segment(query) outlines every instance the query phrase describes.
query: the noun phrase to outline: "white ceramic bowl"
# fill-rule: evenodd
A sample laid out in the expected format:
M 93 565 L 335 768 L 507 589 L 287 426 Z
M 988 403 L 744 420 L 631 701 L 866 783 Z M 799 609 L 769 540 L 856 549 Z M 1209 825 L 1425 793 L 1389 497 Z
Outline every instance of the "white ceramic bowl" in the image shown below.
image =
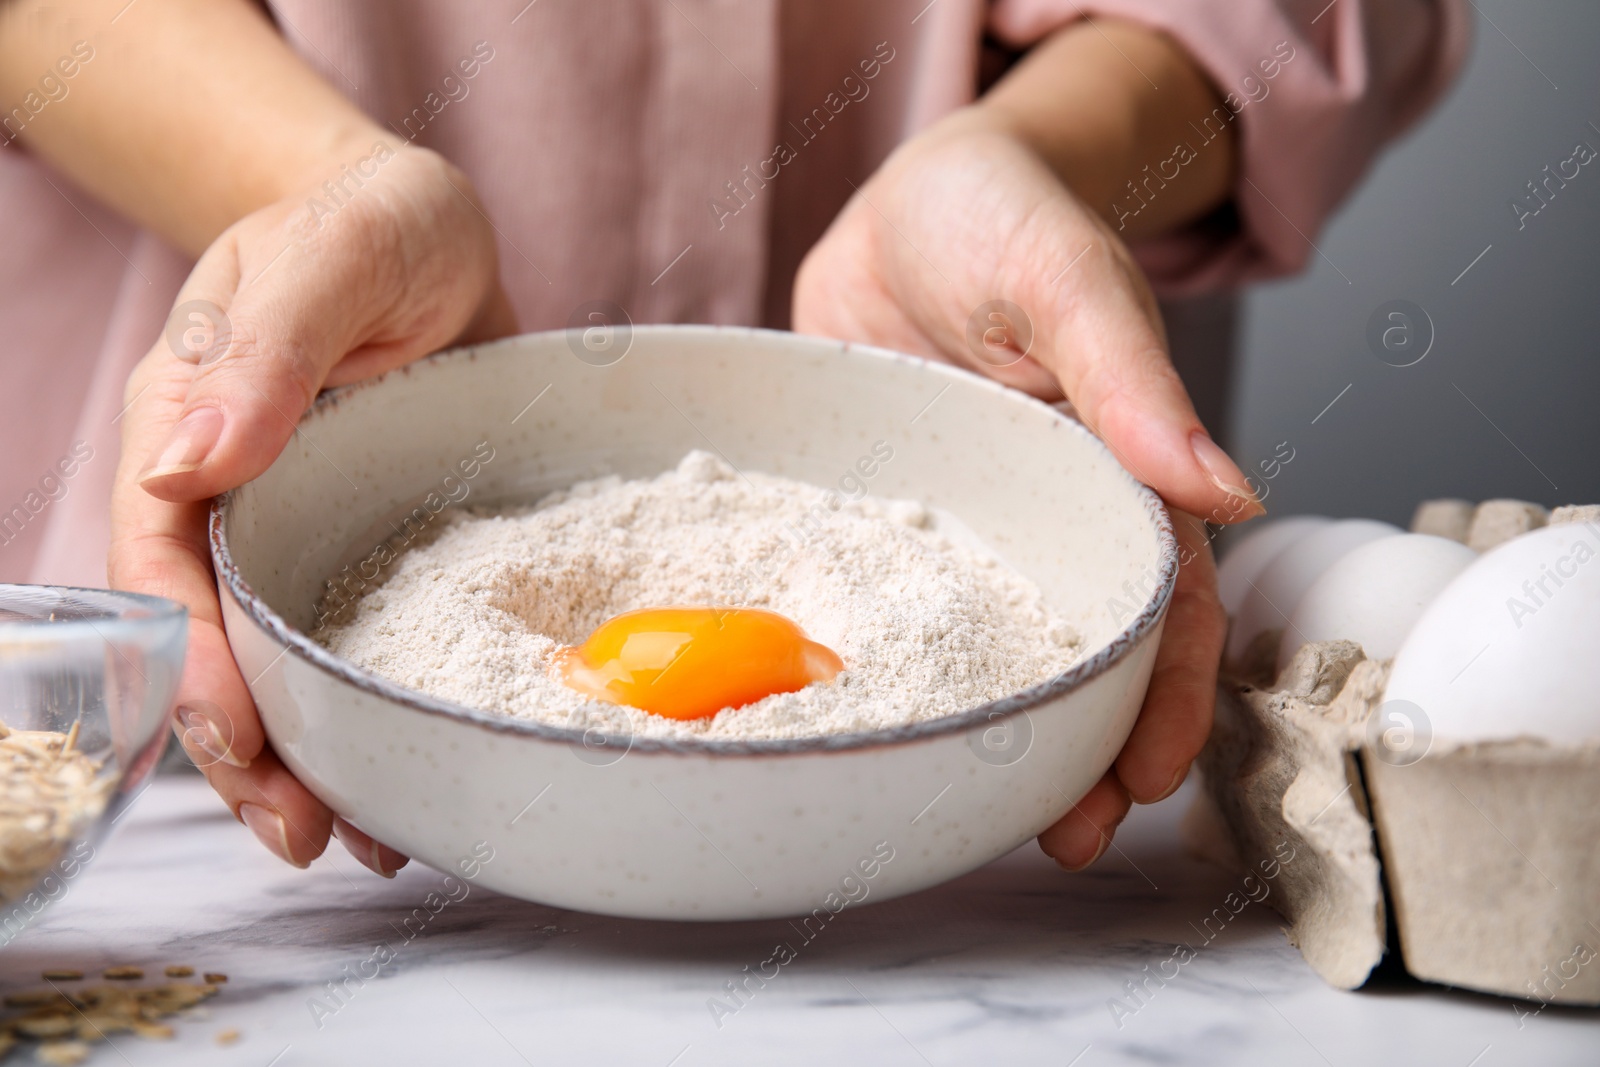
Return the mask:
M 481 885 L 552 905 L 633 917 L 721 920 L 798 915 L 915 891 L 969 871 L 1025 842 L 1059 818 L 1107 769 L 1131 730 L 1147 686 L 1177 568 L 1176 544 L 1160 500 L 1126 473 L 1091 433 L 1046 405 L 968 373 L 892 353 L 781 333 L 730 327 L 636 327 L 610 349 L 586 347 L 578 333 L 550 332 L 447 353 L 320 398 L 282 456 L 264 475 L 218 502 L 210 533 L 229 639 L 275 749 L 295 775 L 336 811 L 378 839 L 440 869 L 473 873 Z M 832 486 L 880 439 L 895 449 L 870 486 L 883 497 L 911 497 L 954 514 L 1039 587 L 1087 637 L 1089 652 L 1065 675 L 962 715 L 893 730 L 750 744 L 605 737 L 495 716 L 404 689 L 335 657 L 307 637 L 324 584 L 360 562 L 408 516 L 467 490 L 472 502 L 517 501 L 600 474 L 655 475 L 693 448 L 713 448 L 736 466 Z M 460 465 L 486 440 L 494 455 L 468 482 Z

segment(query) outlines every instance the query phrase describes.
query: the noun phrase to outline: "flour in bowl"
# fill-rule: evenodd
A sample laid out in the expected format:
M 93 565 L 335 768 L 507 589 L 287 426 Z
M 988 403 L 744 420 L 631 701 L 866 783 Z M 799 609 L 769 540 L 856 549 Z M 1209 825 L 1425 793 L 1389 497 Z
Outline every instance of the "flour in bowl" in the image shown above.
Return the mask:
M 854 499 L 793 480 L 734 469 L 709 452 L 693 451 L 673 469 L 651 479 L 600 478 L 549 495 L 527 508 L 446 512 L 436 521 L 436 535 L 399 555 L 383 580 L 313 635 L 334 653 L 392 682 L 483 711 L 555 725 L 653 737 L 754 740 L 869 731 L 952 715 L 1033 686 L 1066 670 L 1082 652 L 1082 640 L 1030 582 L 993 556 L 952 535 L 934 514 L 914 501 Z M 754 606 L 783 614 L 841 656 L 845 669 L 834 679 L 701 719 L 676 720 L 590 700 L 551 675 L 552 660 L 562 647 L 581 643 L 599 624 L 624 611 L 676 605 Z

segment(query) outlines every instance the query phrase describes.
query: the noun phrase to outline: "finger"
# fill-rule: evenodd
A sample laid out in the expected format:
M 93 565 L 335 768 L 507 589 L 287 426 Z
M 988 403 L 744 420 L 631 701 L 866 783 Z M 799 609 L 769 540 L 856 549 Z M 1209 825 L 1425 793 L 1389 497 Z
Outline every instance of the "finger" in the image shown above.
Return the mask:
M 937 132 L 897 152 L 843 211 L 819 246 L 834 254 L 808 257 L 811 272 L 844 279 L 851 273 L 850 260 L 878 264 L 876 279 L 867 265 L 853 270 L 878 285 L 858 285 L 841 292 L 835 304 L 852 307 L 889 302 L 943 356 L 1012 386 L 1052 399 L 1059 388 L 1131 472 L 1181 508 L 1235 522 L 1263 513 L 1244 476 L 1204 429 L 1169 358 L 1158 306 L 1141 272 L 1112 230 L 1073 196 L 1046 163 L 1009 137 L 957 116 Z M 867 337 L 896 340 L 896 330 L 867 330 Z
M 332 241 L 310 248 L 291 239 L 276 262 L 261 268 L 232 231 L 207 250 L 179 295 L 179 302 L 205 300 L 223 310 L 231 339 L 210 360 L 192 369 L 188 393 L 169 436 L 146 456 L 137 480 L 151 493 L 175 501 L 205 498 L 255 477 L 279 454 L 334 364 L 361 345 L 374 325 L 364 301 L 352 297 L 377 285 L 379 274 L 370 267 L 357 264 Z
M 192 761 L 202 770 L 218 762 L 243 769 L 251 766 L 266 746 L 266 739 L 248 690 L 233 659 L 223 629 L 210 620 L 201 618 L 191 609 L 190 636 L 183 678 L 180 684 L 173 716 L 179 739 Z M 168 567 L 189 566 L 174 559 Z M 149 591 L 150 583 L 137 582 L 144 590 Z
M 459 335 L 448 343 L 452 345 L 476 345 L 517 334 L 520 329 L 516 312 L 502 286 L 497 283 L 486 297 L 478 312 Z M 332 367 L 323 383 L 323 388 L 332 388 L 369 378 L 391 368 L 395 363 L 392 351 L 369 348 L 347 356 Z
M 1039 379 L 1047 373 L 1074 405 L 1083 421 L 1107 443 L 1124 467 L 1176 506 L 1225 521 L 1242 521 L 1265 512 L 1242 473 L 1204 428 L 1171 361 L 1159 308 L 1142 273 L 1118 238 L 1051 177 L 1042 174 L 1038 186 L 1054 190 L 1017 216 L 998 275 L 966 290 L 977 306 L 951 306 L 944 343 L 972 368 L 1036 395 L 1049 396 Z M 990 296 L 1008 293 L 1016 308 L 996 313 Z
M 147 358 L 130 378 L 129 391 L 135 398 L 124 416 L 123 452 L 113 492 L 111 552 L 107 563 L 111 586 L 165 597 L 184 603 L 190 612 L 188 649 L 173 722 L 183 745 L 231 809 L 281 858 L 300 867 L 308 863 L 326 846 L 332 813 L 289 775 L 269 749 L 251 696 L 232 656 L 223 627 L 205 539 L 206 504 L 170 504 L 147 495 L 133 480 L 138 448 L 167 431 L 188 389 L 182 373 L 160 359 Z
M 268 747 L 255 706 L 227 643 L 209 567 L 193 531 L 203 531 L 204 505 L 174 505 L 149 498 L 143 516 L 120 510 L 119 523 L 124 529 L 113 547 L 111 571 L 113 586 L 180 600 L 190 609 L 188 650 L 174 717 L 181 743 L 231 809 L 277 856 L 301 868 L 324 851 L 331 823 L 332 813 L 287 772 Z M 142 534 L 129 533 L 128 526 L 146 522 Z
M 1111 843 L 1112 835 L 1130 809 L 1130 798 L 1113 770 L 1109 772 L 1058 821 L 1039 835 L 1038 842 L 1043 851 L 1070 873 L 1082 870 L 1098 860 Z
M 246 769 L 218 763 L 203 769 L 208 781 L 234 814 L 275 855 L 294 866 L 304 868 L 324 852 L 331 836 L 334 814 L 298 782 L 272 751 L 266 750 Z
M 395 850 L 380 844 L 360 830 L 341 818 L 334 818 L 332 833 L 356 859 L 369 869 L 386 878 L 393 878 L 398 870 L 409 862 L 409 858 Z
M 382 201 L 382 191 L 372 188 L 371 195 L 329 218 L 312 221 L 304 209 L 286 205 L 281 225 L 265 227 L 266 236 L 236 227 L 207 249 L 179 300 L 208 300 L 225 311 L 232 339 L 220 356 L 193 368 L 190 388 L 170 436 L 144 456 L 139 480 L 148 492 L 173 501 L 204 499 L 249 480 L 267 468 L 295 432 L 298 421 L 336 365 L 348 357 L 354 371 L 364 375 L 399 366 L 448 344 L 478 315 L 492 278 L 493 255 L 429 255 L 417 248 L 411 230 L 436 225 L 408 218 L 402 206 Z M 502 307 L 489 311 L 504 320 Z
M 1140 716 L 1114 767 L 1129 795 L 1138 803 L 1153 803 L 1170 795 L 1181 785 L 1194 758 L 1198 755 L 1211 730 L 1219 663 L 1226 631 L 1226 617 L 1216 590 L 1215 568 L 1204 524 L 1192 516 L 1174 510 L 1172 517 L 1178 540 L 1180 566 L 1150 684 Z
M 332 813 L 288 773 L 266 745 L 265 736 L 248 689 L 235 664 L 220 622 L 220 611 L 208 570 L 187 528 L 136 536 L 126 530 L 138 522 L 160 523 L 163 519 L 202 530 L 203 505 L 174 505 L 148 498 L 149 508 L 143 517 L 120 511 L 121 537 L 112 545 L 111 572 L 113 586 L 178 599 L 190 608 L 188 652 L 178 693 L 174 724 L 181 742 L 234 813 L 279 857 L 301 868 L 321 853 L 326 845 Z
M 111 548 L 107 563 L 111 586 L 175 600 L 188 608 L 188 649 L 174 713 L 180 740 L 200 767 L 219 761 L 243 768 L 260 753 L 265 740 L 249 694 L 226 641 L 205 535 L 207 504 L 201 503 L 172 504 L 147 495 L 133 480 L 137 455 L 169 430 L 189 385 L 184 374 L 154 353 L 141 363 L 130 380 L 129 391 L 135 398 L 124 413 L 122 452 L 113 488 Z
M 1031 356 L 1024 356 L 1012 362 L 1004 362 L 983 367 L 984 373 L 1009 387 L 1049 402 L 1054 402 L 1063 399 L 1065 394 L 1056 375 Z
M 969 368 L 1019 390 L 1050 401 L 1062 398 L 1061 388 L 1054 374 L 1028 355 L 1006 344 L 1012 324 L 1002 318 L 992 324 L 980 311 L 958 323 L 962 306 L 942 280 L 937 287 L 940 295 L 932 300 L 920 292 L 901 293 L 885 281 L 873 257 L 864 255 L 851 236 L 882 217 L 863 194 L 857 194 L 802 263 L 794 285 L 792 325 L 795 332 L 872 344 Z
M 1175 505 L 1203 515 L 1221 509 L 1240 521 L 1262 512 L 1242 472 L 1211 439 L 1201 423 L 1171 362 L 1158 306 L 1141 271 L 1115 233 L 1072 195 L 1045 163 L 1027 152 L 1006 158 L 1007 182 L 992 180 L 989 185 L 1013 190 L 1012 195 L 970 207 L 991 225 L 966 251 L 965 267 L 955 270 L 956 283 L 932 290 L 947 294 L 943 342 L 965 360 L 975 348 L 979 357 L 975 368 L 1006 381 L 1006 373 L 1031 375 L 1027 362 L 997 369 L 1008 349 L 1027 355 L 1054 375 L 1083 420 L 1108 444 L 1125 467 Z M 992 322 L 987 314 L 998 297 L 1015 304 L 1014 323 Z M 994 147 L 998 157 L 1006 151 L 1002 142 Z M 985 337 L 1000 343 L 978 344 Z
M 1219 513 L 1240 521 L 1264 512 L 1242 473 L 1201 424 L 1182 382 L 1171 363 L 1157 306 L 1141 273 L 1116 238 L 1097 223 L 1072 270 L 1070 285 L 1040 288 L 1032 304 L 1043 310 L 1034 323 L 1036 358 L 1055 373 L 1083 420 L 1106 442 L 1126 468 L 1176 506 L 1201 514 Z M 1063 233 L 1083 230 L 1063 218 L 1060 227 Z M 1071 244 L 1064 242 L 1053 258 L 1066 257 Z
M 517 334 L 520 328 L 517 314 L 503 286 L 497 283 L 492 288 L 478 312 L 456 340 L 458 344 L 468 345 L 479 344 Z
M 871 344 L 949 362 L 942 350 L 911 320 L 868 257 L 860 252 L 858 241 L 868 207 L 858 199 L 847 205 L 822 239 L 806 256 L 797 271 L 792 298 L 792 327 L 795 332 L 861 344 Z

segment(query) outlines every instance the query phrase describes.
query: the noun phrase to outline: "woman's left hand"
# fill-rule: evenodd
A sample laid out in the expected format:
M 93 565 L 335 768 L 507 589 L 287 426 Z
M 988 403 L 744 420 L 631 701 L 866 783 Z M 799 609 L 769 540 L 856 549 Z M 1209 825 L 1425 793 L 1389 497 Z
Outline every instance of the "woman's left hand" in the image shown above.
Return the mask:
M 803 263 L 793 292 L 795 330 L 892 348 L 959 364 L 1046 399 L 1067 398 L 1129 471 L 1159 492 L 1174 509 L 1182 563 L 1149 690 L 1138 723 L 1113 767 L 1066 816 L 1039 837 L 1042 848 L 1069 870 L 1084 867 L 1101 855 L 1132 802 L 1151 803 L 1176 791 L 1210 731 L 1218 664 L 1226 628 L 1204 525 L 1183 512 L 1241 520 L 1261 512 L 1238 468 L 1206 434 L 1168 357 L 1165 334 L 1154 298 L 1142 274 L 1113 230 L 1078 198 L 1037 153 L 980 105 L 956 113 L 902 147 L 861 187 Z

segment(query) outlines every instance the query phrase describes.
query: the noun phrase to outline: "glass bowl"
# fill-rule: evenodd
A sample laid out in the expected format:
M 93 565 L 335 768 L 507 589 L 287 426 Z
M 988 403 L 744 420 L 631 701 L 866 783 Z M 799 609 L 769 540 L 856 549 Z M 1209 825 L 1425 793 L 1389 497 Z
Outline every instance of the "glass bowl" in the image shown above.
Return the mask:
M 64 896 L 121 814 L 143 788 L 160 759 L 168 735 L 167 718 L 183 670 L 188 618 L 184 606 L 156 597 L 102 590 L 0 584 L 0 946 L 11 943 L 45 907 Z

